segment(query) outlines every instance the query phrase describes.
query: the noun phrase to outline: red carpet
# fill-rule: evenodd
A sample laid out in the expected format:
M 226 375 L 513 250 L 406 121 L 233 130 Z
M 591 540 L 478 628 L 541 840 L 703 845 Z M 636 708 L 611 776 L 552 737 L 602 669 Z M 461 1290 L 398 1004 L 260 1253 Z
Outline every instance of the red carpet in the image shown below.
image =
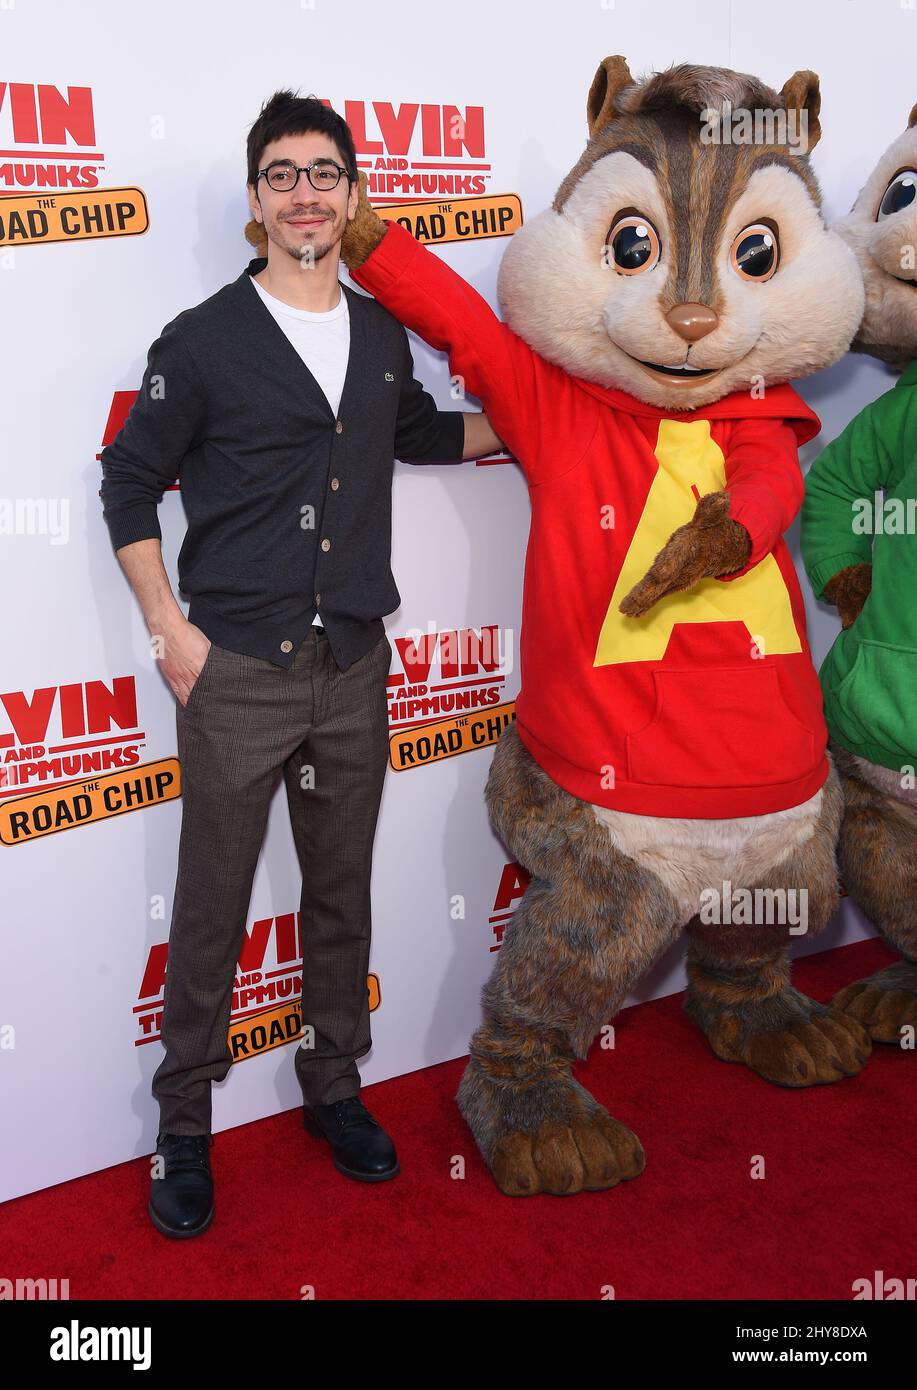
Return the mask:
M 913 1276 L 915 1237 L 913 1102 L 917 1055 L 878 1044 L 863 1074 L 835 1084 L 795 1092 L 768 1084 L 740 1065 L 721 1063 L 683 1012 L 681 994 L 632 1008 L 618 1017 L 616 1052 L 595 1049 L 577 1074 L 602 1103 L 640 1135 L 648 1158 L 643 1176 L 609 1191 L 570 1197 L 505 1198 L 494 1187 L 453 1101 L 464 1059 L 364 1089 L 364 1100 L 397 1141 L 402 1171 L 397 1179 L 373 1187 L 337 1175 L 324 1148 L 304 1133 L 298 1109 L 217 1135 L 211 1154 L 217 1187 L 215 1222 L 201 1238 L 173 1242 L 154 1231 L 146 1214 L 150 1161 L 140 1159 L 0 1206 L 0 1239 L 5 1273 L 69 1277 L 71 1299 L 299 1299 L 308 1284 L 319 1299 L 598 1299 L 609 1284 L 619 1299 L 849 1299 L 857 1278 Z M 798 986 L 820 1001 L 892 958 L 882 941 L 869 940 L 799 961 L 795 972 Z M 466 1157 L 466 1179 L 450 1178 L 450 1160 L 458 1153 Z M 766 1179 L 749 1177 L 753 1155 L 764 1155 Z

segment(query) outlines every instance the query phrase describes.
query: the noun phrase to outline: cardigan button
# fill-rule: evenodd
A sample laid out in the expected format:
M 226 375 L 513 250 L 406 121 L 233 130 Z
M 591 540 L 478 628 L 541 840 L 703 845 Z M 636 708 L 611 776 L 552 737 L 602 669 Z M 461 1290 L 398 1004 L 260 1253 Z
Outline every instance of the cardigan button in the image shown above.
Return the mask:
M 330 485 L 332 490 L 338 490 L 340 484 L 338 478 L 332 478 Z
M 280 648 L 283 652 L 288 653 L 293 649 L 293 644 L 291 640 L 287 639 L 280 643 Z
M 326 552 L 330 550 L 331 546 L 331 541 L 326 538 L 321 541 L 321 549 Z
M 337 419 L 335 425 L 335 429 L 336 433 L 340 434 L 343 429 L 343 425 L 340 419 Z

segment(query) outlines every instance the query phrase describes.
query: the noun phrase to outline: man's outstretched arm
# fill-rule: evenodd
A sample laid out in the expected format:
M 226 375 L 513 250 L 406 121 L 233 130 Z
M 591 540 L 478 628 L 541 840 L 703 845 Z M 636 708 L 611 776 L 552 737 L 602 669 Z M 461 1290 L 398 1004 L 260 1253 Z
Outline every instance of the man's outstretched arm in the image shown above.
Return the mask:
M 411 464 L 436 463 L 456 463 L 502 449 L 502 444 L 484 413 L 455 410 L 439 410 L 435 400 L 413 373 L 413 364 L 407 332 L 401 327 L 402 349 L 401 385 L 394 443 L 395 457 Z
M 465 412 L 463 417 L 464 423 L 464 447 L 463 458 L 478 458 L 503 450 L 503 443 L 494 431 L 485 412 Z

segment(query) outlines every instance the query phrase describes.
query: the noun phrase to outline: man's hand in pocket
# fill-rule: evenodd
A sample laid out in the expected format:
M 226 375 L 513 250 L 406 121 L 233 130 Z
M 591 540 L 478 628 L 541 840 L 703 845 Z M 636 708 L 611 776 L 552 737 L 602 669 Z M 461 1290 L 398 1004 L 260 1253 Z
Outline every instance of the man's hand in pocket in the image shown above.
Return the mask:
M 201 630 L 182 616 L 174 621 L 161 636 L 162 656 L 158 658 L 161 670 L 178 701 L 184 708 L 206 660 L 212 643 Z

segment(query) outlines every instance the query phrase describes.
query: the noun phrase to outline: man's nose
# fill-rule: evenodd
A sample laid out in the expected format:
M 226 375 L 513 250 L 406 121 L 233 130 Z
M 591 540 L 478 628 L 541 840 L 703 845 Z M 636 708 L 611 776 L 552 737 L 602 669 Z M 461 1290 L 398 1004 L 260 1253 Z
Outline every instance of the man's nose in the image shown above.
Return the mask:
M 674 306 L 664 317 L 673 330 L 687 342 L 693 343 L 715 330 L 719 322 L 717 314 L 709 307 L 700 303 L 686 302 Z

